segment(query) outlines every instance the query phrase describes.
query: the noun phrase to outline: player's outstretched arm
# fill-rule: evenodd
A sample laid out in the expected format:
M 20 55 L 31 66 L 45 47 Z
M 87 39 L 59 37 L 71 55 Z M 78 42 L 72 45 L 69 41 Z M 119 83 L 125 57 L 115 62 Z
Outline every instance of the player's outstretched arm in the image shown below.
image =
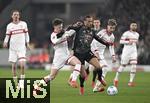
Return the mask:
M 6 34 L 3 44 L 3 47 L 6 48 L 8 47 L 8 43 L 9 39 L 10 36 Z
M 66 30 L 68 30 L 72 29 L 76 31 L 78 31 L 80 27 L 84 26 L 83 25 L 82 21 L 77 21 L 77 22 L 73 24 L 68 26 Z
M 28 50 L 31 50 L 30 43 L 29 45 L 30 40 L 28 32 L 25 34 L 25 36 L 26 46 Z
M 65 32 L 63 36 L 68 38 L 69 37 L 73 35 L 74 33 L 75 35 L 75 30 L 71 29 L 66 31 Z
M 99 42 L 107 46 L 111 45 L 111 43 L 105 41 L 97 35 L 94 35 L 94 38 Z
M 111 36 L 112 45 L 109 46 L 109 51 L 112 58 L 112 63 L 115 63 L 116 61 L 115 48 L 114 43 L 115 39 L 114 35 L 112 38 Z
M 68 38 L 74 34 L 75 32 L 75 30 L 71 30 L 73 29 L 69 30 L 68 30 L 64 32 L 65 31 L 61 32 L 61 34 L 60 33 L 56 35 L 62 35 L 63 36 L 59 37 L 55 35 L 51 35 L 51 40 L 54 45 L 55 43 L 55 45 L 67 40 L 67 38 Z
M 3 43 L 3 47 L 6 48 L 8 47 L 8 42 L 10 38 L 11 33 L 10 29 L 10 25 L 7 25 L 6 31 L 6 35 Z
M 55 45 L 67 40 L 67 37 L 63 36 L 65 32 L 63 31 L 61 31 L 61 32 L 57 34 L 53 34 L 52 32 L 51 36 L 51 40 L 54 45 Z
M 112 59 L 113 64 L 115 61 L 116 63 L 116 58 L 115 54 L 114 45 L 110 45 L 109 47 L 109 51 L 111 55 Z

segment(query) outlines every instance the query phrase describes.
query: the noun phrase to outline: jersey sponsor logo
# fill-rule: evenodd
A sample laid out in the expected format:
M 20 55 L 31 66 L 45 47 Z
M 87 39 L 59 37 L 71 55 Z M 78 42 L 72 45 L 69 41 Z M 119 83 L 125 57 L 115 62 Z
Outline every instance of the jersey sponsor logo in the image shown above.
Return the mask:
M 11 31 L 11 33 L 12 35 L 25 33 L 25 30 L 23 29 L 19 29 Z

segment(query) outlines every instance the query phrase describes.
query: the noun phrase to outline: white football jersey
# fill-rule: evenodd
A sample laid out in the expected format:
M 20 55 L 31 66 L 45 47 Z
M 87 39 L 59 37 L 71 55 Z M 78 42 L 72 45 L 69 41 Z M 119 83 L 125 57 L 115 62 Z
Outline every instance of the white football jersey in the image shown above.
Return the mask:
M 51 42 L 53 43 L 55 52 L 55 56 L 56 54 L 59 55 L 68 55 L 69 53 L 68 47 L 67 38 L 63 37 L 65 38 L 61 37 L 63 38 L 57 38 L 57 33 L 53 32 L 51 35 Z
M 106 29 L 102 29 L 104 30 L 99 31 L 97 35 L 104 41 L 106 41 L 104 42 L 114 43 L 114 40 L 115 38 L 113 33 L 109 34 Z M 94 52 L 95 51 L 99 51 L 100 55 L 103 55 L 106 47 L 105 45 L 101 43 L 94 39 L 92 42 L 91 47 L 92 51 Z M 115 55 L 114 48 L 114 47 L 112 44 L 110 47 L 109 45 L 109 50 L 111 54 L 111 56 Z
M 55 52 L 55 55 L 60 55 L 65 56 L 70 54 L 69 50 L 68 49 L 67 36 L 70 36 L 74 34 L 76 32 L 73 30 L 68 30 L 70 31 L 66 31 L 63 35 L 62 37 L 58 38 L 57 37 L 57 33 L 53 32 L 51 35 L 51 42 L 53 43 Z
M 138 41 L 139 37 L 139 33 L 132 31 L 125 31 L 127 32 L 123 33 L 122 38 L 121 36 L 120 44 L 124 44 L 123 53 L 127 52 L 134 53 L 132 52 L 137 52 L 137 49 L 136 44 Z M 134 41 L 134 43 L 130 44 L 129 43 L 130 41 Z
M 6 36 L 4 42 L 5 42 L 7 43 L 10 37 L 10 49 L 13 50 L 26 50 L 26 45 L 24 44 L 29 43 L 29 39 L 28 30 L 26 22 L 22 21 L 18 21 L 20 22 L 16 24 L 12 22 L 7 25 L 6 34 Z

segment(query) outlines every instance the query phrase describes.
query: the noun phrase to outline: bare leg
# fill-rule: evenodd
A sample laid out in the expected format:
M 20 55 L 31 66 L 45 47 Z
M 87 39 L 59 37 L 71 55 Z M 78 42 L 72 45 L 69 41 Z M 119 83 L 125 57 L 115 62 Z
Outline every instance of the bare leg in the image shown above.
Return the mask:
M 73 58 L 72 56 L 71 62 L 70 60 L 69 64 L 75 66 L 72 73 L 72 81 L 76 81 L 77 78 L 80 73 L 81 67 L 81 62 L 74 56 Z
M 12 68 L 12 72 L 13 78 L 15 85 L 16 88 L 18 84 L 18 81 L 16 71 L 17 67 L 16 69 L 16 63 L 12 62 L 11 61 Z
M 20 77 L 19 84 L 20 88 L 24 88 L 24 81 L 25 75 L 24 70 L 25 72 L 24 68 L 25 70 L 25 61 L 20 60 L 19 62 L 20 72 Z
M 96 71 L 97 71 L 98 76 L 98 80 L 105 86 L 106 86 L 106 84 L 104 80 L 102 78 L 102 69 L 97 58 L 93 57 L 89 62 L 90 64 L 94 66 Z

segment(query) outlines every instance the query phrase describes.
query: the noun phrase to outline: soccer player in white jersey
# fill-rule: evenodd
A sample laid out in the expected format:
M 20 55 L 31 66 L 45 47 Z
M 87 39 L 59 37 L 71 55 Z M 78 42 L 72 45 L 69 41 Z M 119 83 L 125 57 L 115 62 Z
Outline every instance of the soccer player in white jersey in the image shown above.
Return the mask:
M 136 71 L 137 57 L 137 49 L 136 45 L 138 41 L 139 37 L 139 33 L 136 32 L 137 28 L 137 23 L 133 22 L 130 25 L 130 30 L 129 30 L 124 33 L 123 34 L 120 41 L 120 44 L 124 44 L 124 46 L 121 57 L 121 64 L 118 70 L 117 71 L 116 75 L 114 79 L 114 84 L 117 88 L 118 84 L 119 76 L 120 74 L 126 66 L 126 65 L 131 64 L 130 79 L 128 85 L 129 86 L 135 86 L 133 82 L 135 75 Z
M 105 29 L 101 29 L 103 30 L 99 31 L 97 35 L 105 41 L 107 42 L 111 42 L 113 44 L 109 46 L 109 50 L 111 55 L 112 61 L 113 63 L 117 61 L 116 60 L 114 48 L 114 42 L 115 38 L 113 33 L 115 29 L 117 24 L 116 22 L 117 21 L 113 19 L 109 19 L 107 24 L 107 28 Z M 95 40 L 93 40 L 91 47 L 93 52 L 96 54 L 99 59 L 99 61 L 102 67 L 103 72 L 102 76 L 103 76 L 104 79 L 106 75 L 109 67 L 108 66 L 108 65 L 104 57 L 104 53 L 106 48 L 106 46 L 102 44 Z M 104 88 L 99 86 L 102 84 L 98 81 L 97 80 L 95 87 L 93 88 L 93 92 L 100 92 L 104 91 Z
M 55 52 L 54 54 L 54 58 L 53 61 L 50 75 L 44 77 L 43 81 L 42 79 L 39 85 L 34 86 L 34 90 L 33 93 L 35 96 L 38 89 L 40 86 L 41 85 L 45 82 L 47 83 L 48 82 L 54 79 L 56 76 L 58 72 L 66 63 L 71 65 L 74 66 L 72 80 L 70 85 L 75 88 L 79 87 L 78 86 L 76 80 L 78 76 L 80 73 L 81 66 L 81 62 L 74 56 L 71 55 L 68 49 L 68 47 L 67 38 L 73 35 L 75 32 L 74 30 L 64 31 L 63 28 L 63 21 L 60 19 L 56 18 L 55 20 L 54 18 L 52 25 L 53 23 L 54 30 L 52 34 L 51 35 L 51 42 L 53 43 Z
M 11 18 L 12 16 L 12 22 L 7 25 L 6 34 L 6 36 L 4 40 L 3 47 L 7 48 L 8 46 L 8 42 L 10 39 L 9 46 L 9 60 L 8 60 L 12 65 L 12 70 L 13 78 L 15 82 L 16 86 L 21 87 L 19 88 L 24 88 L 24 81 L 25 75 L 24 71 L 26 58 L 26 47 L 29 48 L 30 48 L 29 45 L 29 38 L 27 24 L 25 21 L 21 21 L 20 18 L 20 12 L 18 10 L 14 10 L 12 13 Z M 21 80 L 19 80 L 19 85 L 18 83 L 16 71 L 17 62 L 19 63 L 20 71 L 21 69 L 20 76 Z

